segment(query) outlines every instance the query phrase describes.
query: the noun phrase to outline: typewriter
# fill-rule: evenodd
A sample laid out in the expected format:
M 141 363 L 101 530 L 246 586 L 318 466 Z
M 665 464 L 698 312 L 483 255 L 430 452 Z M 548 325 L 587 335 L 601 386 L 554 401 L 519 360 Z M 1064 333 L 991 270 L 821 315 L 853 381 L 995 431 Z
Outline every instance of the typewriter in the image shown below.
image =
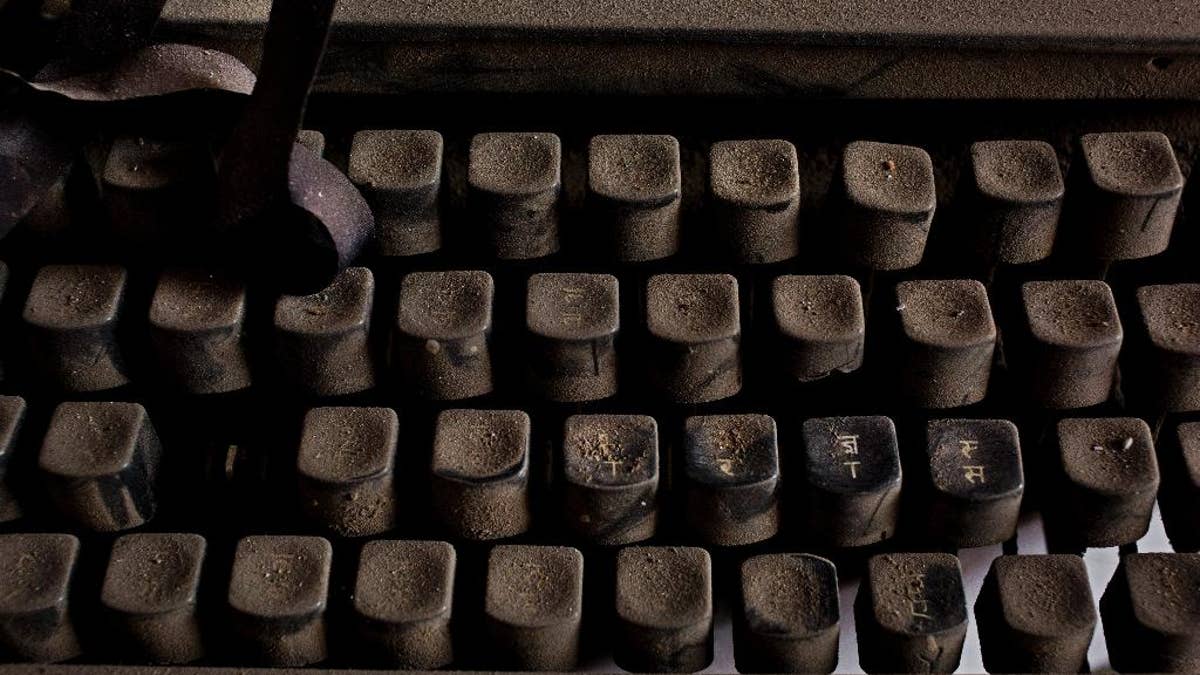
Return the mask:
M 0 673 L 239 673 L 255 668 L 664 672 L 1194 672 L 1200 669 L 1200 338 L 1200 4 L 1190 1 L 600 0 L 0 0 Z

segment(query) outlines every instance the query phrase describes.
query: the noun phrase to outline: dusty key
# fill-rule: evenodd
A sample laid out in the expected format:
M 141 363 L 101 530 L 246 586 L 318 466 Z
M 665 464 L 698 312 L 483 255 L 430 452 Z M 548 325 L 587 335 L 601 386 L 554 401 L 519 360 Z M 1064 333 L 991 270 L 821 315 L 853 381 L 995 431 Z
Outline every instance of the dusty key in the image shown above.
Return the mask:
M 315 294 L 302 296 L 284 295 L 276 303 L 274 317 L 278 373 L 288 384 L 311 396 L 328 397 L 359 393 L 373 388 L 375 384 L 374 366 L 369 349 L 369 334 L 375 287 L 374 276 L 368 268 L 352 267 L 341 271 L 327 288 Z
M 149 255 L 162 254 L 164 245 L 185 255 L 193 237 L 200 233 L 195 228 L 210 221 L 216 173 L 211 150 L 205 142 L 149 139 L 142 137 L 120 137 L 114 140 L 100 175 L 102 195 L 114 232 L 135 251 L 143 251 Z
M 1074 250 L 1102 260 L 1117 260 L 1147 257 L 1163 252 L 1169 243 L 1181 197 L 1184 181 L 1171 141 L 1160 132 L 1089 133 L 1081 137 L 1075 197 L 1078 208 L 1072 219 Z
M 456 537 L 473 540 L 501 539 L 521 534 L 528 529 L 532 517 L 528 496 L 530 420 L 526 413 L 518 411 L 447 410 L 438 415 L 435 431 L 432 467 L 435 511 L 445 529 Z
M 618 261 L 640 261 L 660 259 L 674 255 L 679 247 L 680 230 L 681 166 L 679 142 L 673 137 L 662 135 L 602 135 L 591 138 L 588 157 L 588 181 L 589 203 L 596 213 L 597 223 L 602 230 L 598 234 Z
M 688 547 L 625 547 L 618 552 L 616 566 L 616 629 L 614 633 L 614 660 L 619 667 L 632 672 L 693 672 L 707 667 L 713 659 L 713 605 L 711 560 L 705 549 Z
M 904 281 L 897 286 L 897 306 L 902 332 L 900 372 L 901 390 L 907 402 L 923 408 L 948 408 L 970 405 L 982 401 L 987 394 L 997 333 L 985 287 L 976 280 Z
M 1117 570 L 1101 598 L 1100 607 L 1111 665 L 1119 672 L 1197 672 L 1200 668 L 1200 597 L 1196 590 L 1200 582 L 1200 553 L 1146 553 L 1123 556 Z
M 492 322 L 494 284 L 491 275 L 482 271 L 453 271 L 449 272 L 417 272 L 407 275 L 402 282 L 394 343 L 394 361 L 403 382 L 424 396 L 436 400 L 459 400 L 483 395 L 493 391 L 492 366 L 489 344 Z
M 476 135 L 471 141 L 468 174 L 469 193 L 475 216 L 487 240 L 489 253 L 497 259 L 527 259 L 547 256 L 558 251 L 558 204 L 561 188 L 561 145 L 557 135 L 548 133 L 487 133 Z
M 1015 534 L 1024 491 L 1024 477 L 1017 427 L 1007 420 L 945 419 L 930 421 L 927 425 L 926 439 L 932 490 L 929 510 L 923 514 L 922 527 L 929 538 L 960 548 L 983 546 L 1005 542 Z
M 858 282 L 851 277 L 838 275 L 818 276 L 785 275 L 775 278 L 772 289 L 772 308 L 784 366 L 792 377 L 802 382 L 817 380 L 837 372 L 847 373 L 856 370 L 862 365 L 865 334 L 865 321 L 862 293 Z
M 1028 382 L 1033 402 L 1041 406 L 1054 409 L 1081 408 L 1100 404 L 1108 400 L 1113 384 L 1117 360 L 1123 339 L 1123 331 L 1111 289 L 1102 281 L 1033 281 L 1021 286 L 1029 342 L 1020 349 L 1012 350 L 1014 360 Z
M 1087 569 L 1081 556 L 1074 555 L 1005 555 L 994 559 L 974 609 L 979 632 L 984 664 L 988 672 L 1033 673 L 1082 673 L 1097 619 Z
M 51 265 L 39 269 L 24 307 L 23 318 L 29 333 L 30 355 L 37 370 L 55 386 L 67 391 L 82 392 L 102 391 L 123 386 L 130 381 L 117 339 L 117 328 L 124 302 L 127 273 L 122 267 L 82 265 Z
M 492 653 L 498 661 L 497 665 L 518 670 L 540 670 L 569 671 L 577 666 L 582 612 L 584 560 L 579 550 L 569 547 L 499 545 L 491 550 L 488 560 L 485 607 L 486 622 L 492 645 Z
M 455 549 L 446 542 L 377 540 L 363 545 L 354 588 L 353 610 L 358 632 L 367 658 L 372 664 L 403 669 L 432 669 L 446 666 L 454 661 L 454 652 L 450 628 L 456 564 Z
M 1056 238 L 1065 188 L 1055 149 L 1044 141 L 1016 140 L 997 140 L 972 143 L 970 148 L 972 185 L 974 192 L 971 210 L 980 232 L 980 243 L 987 258 L 997 263 L 1015 265 L 1043 260 L 1051 254 Z
M 138 527 L 150 521 L 157 511 L 159 492 L 157 484 L 162 450 L 157 434 L 144 408 L 138 403 L 103 402 L 65 402 L 56 407 L 41 447 L 38 462 L 51 498 L 61 515 L 79 527 L 101 532 L 119 531 Z
M 805 460 L 804 509 L 803 514 L 806 532 L 818 540 L 839 547 L 857 547 L 876 543 L 894 536 L 898 520 L 901 485 L 901 467 L 895 427 L 891 419 L 880 416 L 865 417 L 816 418 L 805 421 L 803 428 Z
M 740 345 L 741 335 L 737 280 L 733 276 L 718 274 L 659 274 L 651 277 L 647 285 L 645 310 L 651 342 L 647 357 L 651 381 L 663 399 L 677 403 L 702 403 L 730 397 L 738 393 L 742 385 Z
M 69 609 L 72 594 L 71 581 L 79 554 L 79 541 L 74 536 L 63 534 L 1 534 L 0 539 L 0 640 L 9 654 L 20 660 L 39 662 L 55 662 L 73 659 L 82 653 Z
M 173 269 L 160 275 L 150 306 L 149 317 L 151 342 L 162 377 L 179 390 L 192 394 L 210 394 L 237 391 L 248 388 L 252 381 L 247 355 L 245 328 L 246 312 L 246 289 L 243 283 L 231 277 L 196 269 Z
M 1143 420 L 1135 418 L 1112 418 L 1108 419 L 1063 419 L 1057 426 L 1058 456 L 1061 472 L 1056 501 L 1043 515 L 1072 542 L 1092 547 L 1116 546 L 1135 542 L 1147 532 L 1159 484 L 1159 474 L 1151 432 Z
M 857 265 L 874 270 L 894 270 L 911 268 L 921 261 L 937 202 L 931 158 L 923 149 L 911 146 L 859 141 L 847 145 L 842 156 L 841 184 L 844 200 L 841 222 L 844 255 Z
M 1161 430 L 1159 438 L 1159 454 L 1161 485 L 1158 499 L 1163 523 L 1172 546 L 1177 551 L 1200 551 L 1200 530 L 1195 525 L 1200 522 L 1200 422 L 1186 422 L 1172 429 L 1168 427 Z
M 329 541 L 318 537 L 288 536 L 250 536 L 240 540 L 235 551 L 228 595 L 232 631 L 247 658 L 265 665 L 280 667 L 297 667 L 322 662 L 327 656 L 325 619 L 332 551 Z
M 125 535 L 114 541 L 101 591 L 101 603 L 119 634 L 123 653 L 132 662 L 146 661 L 163 664 L 185 664 L 201 658 L 205 653 L 196 608 L 202 567 L 206 551 L 205 538 L 195 534 L 146 534 Z
M 21 518 L 24 512 L 12 489 L 13 482 L 9 477 L 9 469 L 14 454 L 18 448 L 18 440 L 25 421 L 27 406 L 23 398 L 16 396 L 0 396 L 0 523 L 7 523 Z
M 614 343 L 619 327 L 619 297 L 617 277 L 605 274 L 571 274 L 541 273 L 529 277 L 526 296 L 526 327 L 529 333 L 528 356 L 531 384 L 537 392 L 549 400 L 564 402 L 592 401 L 611 397 L 617 393 L 617 356 Z
M 958 668 L 967 628 L 968 618 L 959 560 L 954 555 L 940 553 L 899 553 L 873 556 L 870 560 L 855 602 L 855 616 L 860 664 L 866 672 L 950 673 Z
M 795 257 L 799 251 L 799 212 L 801 193 L 796 148 L 785 140 L 745 140 L 717 142 L 709 150 L 709 190 L 713 201 L 716 251 L 733 262 L 757 264 L 777 262 Z
M 638 415 L 574 415 L 566 419 L 562 446 L 566 516 L 566 523 L 573 533 L 586 541 L 603 545 L 623 545 L 648 539 L 655 534 L 658 518 L 659 454 L 658 428 L 654 418 Z
M 358 537 L 378 534 L 394 528 L 397 516 L 397 505 L 394 490 L 394 469 L 399 430 L 398 415 L 389 408 L 346 407 L 324 407 L 311 409 L 305 416 L 297 462 L 301 511 L 309 523 L 344 537 Z
M 438 250 L 442 244 L 440 206 L 440 190 L 443 166 L 443 138 L 437 131 L 367 130 L 354 134 L 349 159 L 349 177 L 361 190 L 376 214 L 376 242 L 381 255 L 389 257 L 418 255 Z
M 768 415 L 714 415 L 689 417 L 685 422 L 684 449 L 684 472 L 687 501 L 686 513 L 690 526 L 707 543 L 725 546 L 745 545 L 771 538 L 777 533 L 779 525 L 779 447 L 775 420 Z
M 734 616 L 734 657 L 738 672 L 785 672 L 832 673 L 838 664 L 839 620 L 840 612 L 837 574 L 833 562 L 810 554 L 769 554 L 748 558 L 740 567 L 740 605 Z
M 1130 379 L 1140 380 L 1142 390 L 1156 405 L 1173 412 L 1200 411 L 1200 284 L 1146 285 L 1136 291 L 1136 299 L 1141 321 L 1138 326 L 1140 355 L 1143 359 L 1141 367 L 1131 368 Z
M 297 136 L 296 143 L 304 147 L 315 156 L 322 157 L 325 155 L 326 145 L 326 136 L 321 132 L 316 130 L 306 129 L 302 129 Z

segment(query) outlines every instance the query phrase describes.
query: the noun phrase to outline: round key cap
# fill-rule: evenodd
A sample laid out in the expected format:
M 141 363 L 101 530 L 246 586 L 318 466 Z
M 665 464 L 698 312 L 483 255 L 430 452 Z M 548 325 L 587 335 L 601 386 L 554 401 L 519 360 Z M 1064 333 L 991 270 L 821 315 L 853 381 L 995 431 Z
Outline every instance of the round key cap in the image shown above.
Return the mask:
M 780 348 L 785 366 L 790 374 L 801 382 L 816 380 L 838 372 L 852 372 L 862 366 L 865 331 L 865 320 L 861 289 L 857 281 L 847 276 L 808 276 L 786 275 L 775 278 L 772 291 L 773 314 L 779 334 Z
M 451 271 L 408 274 L 402 281 L 395 329 L 394 360 L 402 381 L 422 395 L 435 400 L 458 400 L 482 395 L 493 391 L 492 362 L 489 347 L 493 307 L 494 284 L 491 275 L 482 271 Z
M 1056 237 L 1065 187 L 1054 147 L 1044 141 L 998 140 L 973 143 L 970 150 L 974 197 L 972 211 L 980 230 L 980 243 L 987 259 L 1003 264 L 1013 265 L 1029 263 L 1044 259 L 1051 254 Z

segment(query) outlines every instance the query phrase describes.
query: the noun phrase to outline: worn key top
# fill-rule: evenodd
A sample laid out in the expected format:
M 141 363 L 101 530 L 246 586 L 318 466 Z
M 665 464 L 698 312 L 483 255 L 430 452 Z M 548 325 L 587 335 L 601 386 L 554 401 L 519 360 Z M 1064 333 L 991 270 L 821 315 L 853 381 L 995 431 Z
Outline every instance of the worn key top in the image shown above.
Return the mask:
M 445 528 L 456 537 L 472 540 L 502 539 L 524 533 L 530 525 L 531 515 L 528 493 L 530 433 L 530 419 L 526 413 L 518 411 L 446 410 L 438 415 L 435 429 L 432 468 L 435 511 Z
M 358 537 L 378 534 L 394 528 L 397 516 L 397 507 L 394 489 L 394 468 L 399 430 L 398 416 L 391 408 L 325 407 L 309 410 L 304 420 L 297 464 L 301 509 L 308 522 L 344 537 Z
M 1109 419 L 1063 419 L 1057 426 L 1058 455 L 1061 472 L 1058 499 L 1045 513 L 1050 525 L 1056 526 L 1063 536 L 1077 543 L 1093 547 L 1116 546 L 1135 542 L 1147 532 L 1159 484 L 1159 473 L 1150 429 L 1143 420 L 1135 418 L 1113 418 Z
M 818 276 L 785 275 L 774 279 L 772 290 L 773 313 L 785 367 L 792 377 L 802 382 L 816 380 L 837 372 L 852 372 L 862 366 L 865 334 L 865 321 L 862 294 L 858 282 L 851 277 L 838 275 Z
M 742 385 L 740 342 L 741 335 L 737 280 L 730 275 L 710 274 L 660 274 L 649 278 L 646 294 L 646 314 L 651 343 L 647 356 L 652 382 L 662 397 L 674 403 L 702 403 L 730 397 L 739 392 Z
M 712 661 L 713 606 L 711 560 L 705 549 L 688 547 L 625 547 L 618 552 L 616 566 L 616 630 L 614 636 L 614 660 L 619 667 L 632 672 L 693 672 L 707 667 Z
M 840 547 L 863 546 L 876 543 L 894 535 L 898 519 L 901 484 L 901 467 L 895 427 L 891 419 L 880 416 L 866 417 L 815 418 L 805 421 L 803 428 L 805 450 L 804 521 L 807 533 L 825 543 Z
M 588 155 L 588 179 L 589 203 L 596 212 L 597 223 L 603 231 L 598 233 L 617 261 L 641 261 L 661 259 L 675 254 L 679 247 L 680 230 L 681 168 L 679 143 L 674 137 L 662 135 L 602 135 L 591 138 Z
M 958 668 L 967 628 L 968 617 L 959 561 L 954 555 L 940 553 L 899 553 L 873 556 L 870 560 L 855 602 L 855 620 L 858 633 L 858 648 L 861 667 L 868 672 L 948 673 Z
M 1082 673 L 1097 619 L 1086 567 L 1081 556 L 1074 555 L 1005 555 L 994 559 L 974 608 L 984 664 L 988 672 L 1037 673 Z
M 487 133 L 474 136 L 471 141 L 468 174 L 470 197 L 477 221 L 484 229 L 490 255 L 499 259 L 527 259 L 544 257 L 558 251 L 558 204 L 561 188 L 561 144 L 557 135 L 548 133 Z
M 138 527 L 150 521 L 157 511 L 159 494 L 157 483 L 162 450 L 157 434 L 144 408 L 138 403 L 103 402 L 65 402 L 56 408 L 43 441 L 39 456 L 39 467 L 46 480 L 50 496 L 61 515 L 80 527 L 101 532 L 119 531 Z
M 101 604 L 112 618 L 128 660 L 167 664 L 184 664 L 200 658 L 205 654 L 196 609 L 202 567 L 206 550 L 205 538 L 194 534 L 126 534 L 114 542 L 101 590 Z
M 838 664 L 839 622 L 840 611 L 837 573 L 832 562 L 810 554 L 769 554 L 749 558 L 740 567 L 740 605 L 734 617 L 734 657 L 738 672 L 787 672 L 832 673 Z
M 71 581 L 79 554 L 79 541 L 74 536 L 63 534 L 1 534 L 0 540 L 0 640 L 8 653 L 22 660 L 38 662 L 54 662 L 72 659 L 80 655 L 81 650 L 69 609 L 71 594 Z
M 450 627 L 456 563 L 455 549 L 446 542 L 377 540 L 364 544 L 359 561 L 353 597 L 353 612 L 361 642 L 371 663 L 400 669 L 431 669 L 447 666 L 455 659 Z
M 63 390 L 78 392 L 102 391 L 123 386 L 130 381 L 117 339 L 117 327 L 123 308 L 127 275 L 122 267 L 83 265 L 49 265 L 38 270 L 24 308 L 23 319 L 29 333 L 30 356 L 41 375 Z
M 927 152 L 918 147 L 864 141 L 850 143 L 844 150 L 840 178 L 844 201 L 841 219 L 843 254 L 856 264 L 871 270 L 899 270 L 913 267 L 921 261 L 936 206 L 936 198 L 932 162 Z
M 801 194 L 796 148 L 785 140 L 747 140 L 718 142 L 711 147 L 709 155 L 709 190 L 713 200 L 716 252 L 733 262 L 757 264 L 777 262 L 795 257 L 799 251 L 799 213 Z
M 646 540 L 655 534 L 658 517 L 659 457 L 658 428 L 654 418 L 638 415 L 574 415 L 566 419 L 562 447 L 567 526 L 578 536 L 588 541 L 604 545 L 620 545 Z
M 454 271 L 450 272 L 420 272 L 409 274 L 402 280 L 394 345 L 394 360 L 403 382 L 424 396 L 437 400 L 456 400 L 470 398 L 491 392 L 493 386 L 491 357 L 489 348 L 494 290 L 493 278 L 484 271 Z
M 308 129 L 302 129 L 297 136 L 296 143 L 305 148 L 317 157 L 324 157 L 326 148 L 326 139 L 324 134 L 320 131 Z
M 1010 422 L 1002 420 L 946 419 L 930 421 L 927 426 L 926 438 L 932 489 L 930 509 L 922 514 L 922 527 L 932 540 L 948 543 L 960 549 L 1001 543 L 1010 539 L 1015 533 L 1024 491 L 1024 480 L 1017 427 Z
M 387 257 L 408 256 L 432 252 L 441 248 L 440 190 L 443 162 L 443 138 L 437 131 L 367 130 L 354 134 L 349 159 L 349 177 L 364 194 L 376 214 L 376 241 L 380 254 Z
M 1012 265 L 1029 263 L 1045 259 L 1052 252 L 1057 232 L 1065 188 L 1056 153 L 1052 145 L 1043 141 L 1015 140 L 973 142 L 970 151 L 974 196 L 972 210 L 980 231 L 980 243 L 987 258 L 998 263 Z
M 1142 388 L 1155 404 L 1166 410 L 1176 412 L 1200 410 L 1200 284 L 1147 285 L 1137 290 L 1136 297 L 1140 318 L 1139 332 L 1142 367 L 1131 368 L 1130 377 L 1142 380 Z
M 1081 408 L 1101 404 L 1109 398 L 1115 375 L 1117 359 L 1123 339 L 1123 331 L 1111 289 L 1102 281 L 1033 281 L 1021 286 L 1029 342 L 1022 349 L 1010 350 L 1028 382 L 1031 396 L 1036 404 L 1053 409 Z
M 173 248 L 187 246 L 198 232 L 196 228 L 209 219 L 216 174 L 210 149 L 204 142 L 148 139 L 141 137 L 120 137 L 114 140 L 100 175 L 102 195 L 115 233 L 136 251 L 163 253 L 159 245 L 165 244 Z
M 1158 459 L 1160 463 L 1161 484 L 1159 498 L 1162 521 L 1173 548 L 1179 552 L 1200 550 L 1200 529 L 1196 528 L 1200 520 L 1200 422 L 1180 423 L 1175 429 L 1166 428 L 1161 431 Z
M 18 449 L 18 440 L 26 418 L 27 405 L 23 398 L 16 396 L 0 396 L 0 523 L 7 523 L 21 518 L 24 512 L 13 491 L 14 481 L 9 478 L 9 469 L 14 454 Z
M 223 393 L 247 389 L 252 382 L 248 361 L 244 327 L 246 316 L 246 288 L 242 282 L 216 273 L 193 269 L 177 269 L 164 272 L 159 278 L 151 303 L 149 314 L 151 343 L 163 377 L 178 389 L 191 394 Z
M 485 613 L 493 651 L 501 666 L 521 670 L 572 670 L 577 664 L 582 611 L 584 560 L 579 550 L 568 547 L 500 545 L 493 548 L 489 554 L 486 587 Z
M 526 296 L 526 326 L 529 333 L 529 364 L 531 383 L 537 392 L 549 400 L 564 402 L 591 401 L 610 397 L 617 393 L 617 356 L 614 343 L 619 326 L 619 299 L 617 278 L 606 274 L 571 274 L 541 273 L 529 277 Z
M 986 290 L 980 282 L 973 280 L 904 281 L 897 286 L 897 306 L 902 332 L 900 374 L 902 395 L 914 405 L 926 408 L 947 408 L 965 406 L 980 402 L 986 397 L 997 335 Z
M 375 384 L 374 366 L 369 349 L 369 334 L 375 287 L 374 276 L 368 268 L 352 267 L 339 272 L 327 289 L 314 294 L 303 296 L 287 295 L 280 297 L 275 306 L 274 321 L 276 337 L 278 372 L 288 384 L 311 396 L 328 397 L 357 393 L 371 389 Z
M 228 595 L 232 631 L 247 658 L 271 666 L 294 667 L 318 663 L 327 656 L 325 619 L 332 551 L 328 540 L 315 536 L 247 536 L 239 541 L 235 552 Z
M 1145 553 L 1125 555 L 1101 598 L 1100 607 L 1111 665 L 1119 672 L 1200 672 L 1200 595 L 1196 592 L 1200 583 L 1200 553 Z
M 725 546 L 745 545 L 771 538 L 777 533 L 779 525 L 779 449 L 775 419 L 765 415 L 712 415 L 690 417 L 685 421 L 684 461 L 685 488 L 687 496 L 687 518 L 691 527 L 707 543 Z

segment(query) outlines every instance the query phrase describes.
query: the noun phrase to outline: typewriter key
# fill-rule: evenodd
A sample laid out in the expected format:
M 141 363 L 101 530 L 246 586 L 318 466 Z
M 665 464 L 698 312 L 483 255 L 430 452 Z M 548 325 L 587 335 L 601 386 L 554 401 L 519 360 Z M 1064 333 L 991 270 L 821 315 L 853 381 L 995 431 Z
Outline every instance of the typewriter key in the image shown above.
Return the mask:
M 438 250 L 442 244 L 440 208 L 439 202 L 442 177 L 443 139 L 437 131 L 370 130 L 358 132 L 353 138 L 349 162 L 349 177 L 364 193 L 376 213 L 378 251 L 388 257 L 417 255 Z
M 529 471 L 530 418 L 522 411 L 446 410 L 438 415 L 435 430 L 432 469 L 435 512 L 445 528 L 455 537 L 479 541 L 505 538 L 521 534 L 528 529 L 532 516 L 527 492 Z
M 902 332 L 900 371 L 902 393 L 908 402 L 924 408 L 948 408 L 970 405 L 982 401 L 987 393 L 997 333 L 985 288 L 975 280 L 952 280 L 948 281 L 907 281 L 897 285 L 897 306 Z
M 755 141 L 727 141 L 714 144 L 709 153 L 709 189 L 713 202 L 716 240 L 714 246 L 715 251 L 734 262 L 756 264 L 777 262 L 795 257 L 799 251 L 799 213 L 801 193 L 796 149 L 791 143 L 781 140 L 759 140 Z
M 702 403 L 730 397 L 741 391 L 742 375 L 740 348 L 740 326 L 737 279 L 729 275 L 707 274 L 660 274 L 649 278 L 646 294 L 646 318 L 651 340 L 647 356 L 652 382 L 663 398 L 674 403 Z
M 62 534 L 1 534 L 0 540 L 0 640 L 8 652 L 22 660 L 41 662 L 65 661 L 79 656 L 81 652 L 70 613 L 71 581 L 79 554 L 79 542 L 74 536 Z
M 843 253 L 854 263 L 871 270 L 896 270 L 914 267 L 921 261 L 937 202 L 931 158 L 925 151 L 916 147 L 873 142 L 860 141 L 849 144 L 844 150 L 840 180 L 844 199 L 842 218 Z
M 566 420 L 562 447 L 567 526 L 578 536 L 585 540 L 604 545 L 619 545 L 642 541 L 654 535 L 658 518 L 659 454 L 658 429 L 654 418 L 638 415 L 573 415 Z
M 858 282 L 847 276 L 808 276 L 786 275 L 775 279 L 772 293 L 773 313 L 787 370 L 798 381 L 805 382 L 819 379 L 837 372 L 847 373 L 856 370 L 862 365 L 865 333 L 865 322 L 862 294 Z
M 1119 672 L 1197 672 L 1200 668 L 1200 597 L 1196 590 L 1200 581 L 1200 553 L 1147 553 L 1125 555 L 1099 603 L 1111 665 Z
M 901 467 L 895 427 L 891 418 L 876 416 L 869 417 L 820 418 L 807 420 L 803 427 L 805 450 L 804 521 L 807 532 L 821 542 L 839 547 L 853 547 L 873 544 L 893 536 L 897 525 L 901 484 Z
M 618 284 L 616 277 L 599 274 L 559 274 L 543 273 L 530 276 L 526 297 L 526 326 L 529 333 L 528 355 L 532 384 L 541 395 L 550 400 L 564 402 L 589 401 L 611 397 L 617 392 L 617 360 L 614 342 L 619 325 Z
M 192 394 L 210 394 L 242 390 L 251 386 L 251 376 L 247 359 L 244 328 L 246 313 L 246 290 L 244 284 L 227 276 L 195 269 L 177 269 L 164 272 L 160 277 L 151 302 L 149 317 L 151 341 L 163 377 L 179 390 Z
M 394 346 L 394 360 L 403 381 L 425 397 L 437 400 L 459 400 L 483 395 L 492 392 L 492 366 L 489 343 L 492 320 L 494 287 L 492 277 L 483 271 L 455 271 L 451 272 L 420 272 L 407 275 L 401 285 Z
M 1015 533 L 1024 490 L 1024 481 L 1017 427 L 1010 422 L 1002 420 L 931 420 L 927 426 L 926 436 L 932 491 L 929 511 L 923 514 L 922 527 L 931 539 L 962 548 L 999 544 L 1011 538 Z
M 999 140 L 972 143 L 970 151 L 974 196 L 972 215 L 977 221 L 985 254 L 994 262 L 1011 265 L 1022 264 L 1043 260 L 1051 254 L 1056 237 L 1065 187 L 1054 147 L 1042 141 Z
M 1143 387 L 1154 404 L 1170 411 L 1200 411 L 1200 284 L 1148 285 L 1138 289 L 1136 295 L 1140 318 L 1140 331 L 1144 332 L 1142 368 L 1132 367 L 1131 380 L 1138 376 L 1144 380 Z
M 840 612 L 837 574 L 833 562 L 808 554 L 767 554 L 747 559 L 740 567 L 740 605 L 734 619 L 734 655 L 738 672 L 785 672 L 832 673 L 838 664 L 839 620 Z
M 597 223 L 603 231 L 596 233 L 604 239 L 618 261 L 640 261 L 661 259 L 675 254 L 679 247 L 680 230 L 681 168 L 679 143 L 674 137 L 650 135 L 602 135 L 591 138 L 588 159 L 588 179 L 589 205 L 596 210 Z
M 779 450 L 775 419 L 765 415 L 712 415 L 689 417 L 685 423 L 684 454 L 685 489 L 687 496 L 686 513 L 690 526 L 707 543 L 725 546 L 745 545 L 771 538 L 777 533 L 779 525 Z
M 302 130 L 298 133 L 296 142 L 317 157 L 323 157 L 326 149 L 326 139 L 323 133 L 315 130 Z
M 488 133 L 476 135 L 471 141 L 468 177 L 470 196 L 477 221 L 483 226 L 489 252 L 494 257 L 502 260 L 539 258 L 557 252 L 559 246 L 558 233 L 558 204 L 561 187 L 561 148 L 558 136 L 547 133 Z
M 500 545 L 492 548 L 488 560 L 485 612 L 494 654 L 502 664 L 517 670 L 572 670 L 577 664 L 582 611 L 584 559 L 580 551 L 569 547 Z
M 713 657 L 713 601 L 710 557 L 704 549 L 687 547 L 634 547 L 622 548 L 616 557 L 616 622 L 614 660 L 619 667 L 632 672 L 692 672 L 708 667 Z

